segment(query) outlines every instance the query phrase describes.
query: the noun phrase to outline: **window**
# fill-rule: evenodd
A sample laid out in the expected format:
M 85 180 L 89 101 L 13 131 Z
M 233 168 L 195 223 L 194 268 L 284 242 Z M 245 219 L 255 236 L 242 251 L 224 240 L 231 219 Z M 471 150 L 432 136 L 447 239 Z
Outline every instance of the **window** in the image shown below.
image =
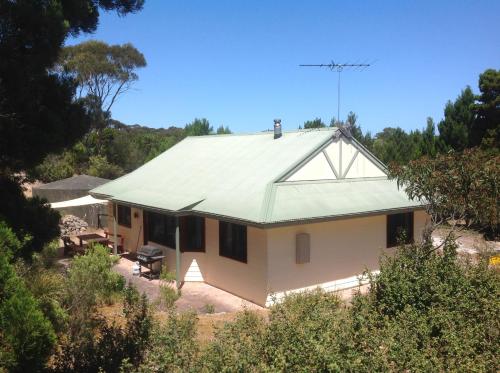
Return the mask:
M 180 220 L 181 250 L 187 252 L 205 252 L 205 219 L 201 217 L 191 216 L 187 216 L 185 217 L 181 217 Z
M 219 221 L 219 255 L 247 263 L 247 226 Z
M 409 243 L 413 242 L 413 223 L 414 219 L 413 212 L 408 213 L 403 213 L 397 214 L 387 215 L 387 247 L 393 247 L 398 245 L 400 239 L 402 234 L 406 235 L 404 243 L 408 244 Z
M 131 228 L 131 207 L 118 204 L 117 208 L 118 214 L 117 221 L 119 225 Z
M 170 248 L 175 249 L 175 245 L 176 217 L 163 214 L 155 213 L 151 212 L 147 212 L 147 229 L 148 241 L 152 241 L 159 244 L 166 246 Z

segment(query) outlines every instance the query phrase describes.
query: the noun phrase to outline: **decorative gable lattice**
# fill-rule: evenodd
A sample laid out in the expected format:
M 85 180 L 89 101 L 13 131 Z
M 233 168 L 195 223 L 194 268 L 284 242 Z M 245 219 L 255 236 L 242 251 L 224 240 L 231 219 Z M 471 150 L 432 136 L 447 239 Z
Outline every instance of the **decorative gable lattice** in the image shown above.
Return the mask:
M 374 160 L 370 159 L 367 153 L 344 136 L 336 139 L 295 172 L 285 180 L 288 181 L 330 180 L 339 179 L 348 179 L 361 178 L 382 177 L 386 176 L 384 170 Z

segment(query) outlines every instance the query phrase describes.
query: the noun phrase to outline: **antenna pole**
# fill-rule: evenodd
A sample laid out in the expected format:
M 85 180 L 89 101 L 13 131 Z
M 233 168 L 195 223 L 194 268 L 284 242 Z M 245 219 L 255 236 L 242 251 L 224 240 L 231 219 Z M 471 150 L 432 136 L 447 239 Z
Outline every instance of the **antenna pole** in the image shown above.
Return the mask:
M 341 72 L 341 68 L 338 68 L 338 97 L 337 114 L 337 122 L 341 123 L 340 122 L 340 86 Z
M 372 64 L 351 64 L 347 63 L 339 64 L 333 61 L 329 64 L 300 64 L 299 67 L 328 67 L 332 71 L 336 70 L 338 73 L 337 91 L 338 95 L 337 100 L 337 122 L 340 122 L 340 104 L 341 82 L 341 73 L 346 67 L 361 68 L 369 67 Z

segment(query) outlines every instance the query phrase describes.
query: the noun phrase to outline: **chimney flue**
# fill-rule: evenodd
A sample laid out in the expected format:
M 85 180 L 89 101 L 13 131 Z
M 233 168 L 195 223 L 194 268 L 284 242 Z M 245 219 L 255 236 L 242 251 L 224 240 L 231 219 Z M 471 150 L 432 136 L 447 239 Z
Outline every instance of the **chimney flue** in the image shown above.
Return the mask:
M 274 139 L 277 139 L 281 137 L 282 136 L 281 119 L 274 119 Z

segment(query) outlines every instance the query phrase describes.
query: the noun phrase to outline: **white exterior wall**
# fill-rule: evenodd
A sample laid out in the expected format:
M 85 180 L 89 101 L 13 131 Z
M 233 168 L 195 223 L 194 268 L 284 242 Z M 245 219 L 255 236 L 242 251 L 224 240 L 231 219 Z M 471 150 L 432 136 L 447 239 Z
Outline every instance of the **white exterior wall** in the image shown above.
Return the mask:
M 358 282 L 356 276 L 360 275 L 366 269 L 373 271 L 378 269 L 380 255 L 384 253 L 393 253 L 394 249 L 386 249 L 386 215 L 378 215 L 369 217 L 357 218 L 268 229 L 267 234 L 268 287 L 270 294 L 274 293 L 279 297 L 282 292 L 320 286 L 330 290 L 338 290 L 356 286 Z M 297 233 L 308 233 L 310 237 L 310 263 L 296 264 L 295 249 L 295 241 Z M 414 213 L 414 234 L 416 241 L 420 240 L 427 216 L 422 210 Z

